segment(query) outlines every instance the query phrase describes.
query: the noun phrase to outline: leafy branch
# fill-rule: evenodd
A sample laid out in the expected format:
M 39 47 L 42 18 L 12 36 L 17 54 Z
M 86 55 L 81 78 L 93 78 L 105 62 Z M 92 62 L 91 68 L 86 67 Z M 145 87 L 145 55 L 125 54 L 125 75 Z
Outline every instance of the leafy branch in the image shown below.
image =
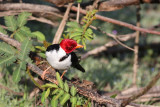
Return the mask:
M 45 91 L 43 91 L 41 99 L 41 100 L 43 104 L 49 95 L 50 96 L 52 97 L 51 102 L 52 107 L 57 107 L 59 103 L 61 106 L 65 106 L 69 100 L 71 104 L 71 107 L 72 107 L 83 105 L 85 104 L 86 106 L 91 104 L 89 103 L 88 103 L 86 98 L 82 97 L 77 94 L 77 90 L 73 85 L 70 89 L 66 81 L 64 83 L 62 80 L 58 72 L 56 72 L 56 78 L 58 82 L 58 85 L 54 84 L 48 83 L 42 86 L 44 89 L 45 87 Z
M 97 11 L 98 10 L 95 10 L 87 12 L 86 16 L 84 16 L 82 21 L 84 22 L 83 26 L 80 26 L 77 22 L 71 21 L 73 22 L 68 22 L 67 25 L 67 30 L 65 32 L 68 34 L 64 35 L 66 34 L 62 35 L 65 37 L 63 38 L 68 38 L 76 40 L 78 43 L 81 42 L 82 42 L 83 46 L 84 44 L 84 49 L 86 49 L 86 40 L 91 40 L 93 39 L 95 34 L 93 33 L 92 29 L 88 28 L 91 24 L 93 21 L 94 20 L 96 19 L 95 15 Z

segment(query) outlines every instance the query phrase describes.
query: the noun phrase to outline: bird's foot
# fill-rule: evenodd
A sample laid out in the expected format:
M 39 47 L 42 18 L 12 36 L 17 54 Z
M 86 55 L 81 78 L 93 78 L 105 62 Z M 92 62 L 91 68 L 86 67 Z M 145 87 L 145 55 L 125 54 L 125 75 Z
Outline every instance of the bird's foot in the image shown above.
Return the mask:
M 50 72 L 46 72 L 51 68 L 51 66 L 49 67 L 45 70 L 43 72 L 41 76 L 41 77 L 44 81 L 45 77 L 45 73 L 46 74 Z
M 61 76 L 61 79 L 63 79 L 64 74 L 68 71 L 66 70 L 65 69 Z

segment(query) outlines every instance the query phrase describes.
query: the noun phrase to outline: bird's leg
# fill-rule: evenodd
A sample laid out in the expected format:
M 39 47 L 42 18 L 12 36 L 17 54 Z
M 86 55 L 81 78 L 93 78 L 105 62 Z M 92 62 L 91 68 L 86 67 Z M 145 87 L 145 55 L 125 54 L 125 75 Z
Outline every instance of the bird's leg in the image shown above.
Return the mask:
M 61 76 L 61 79 L 63 79 L 64 74 L 68 71 L 66 70 L 65 69 Z
M 41 77 L 44 81 L 44 77 L 47 72 L 51 67 L 52 66 L 49 67 L 45 70 L 43 72 L 41 76 Z

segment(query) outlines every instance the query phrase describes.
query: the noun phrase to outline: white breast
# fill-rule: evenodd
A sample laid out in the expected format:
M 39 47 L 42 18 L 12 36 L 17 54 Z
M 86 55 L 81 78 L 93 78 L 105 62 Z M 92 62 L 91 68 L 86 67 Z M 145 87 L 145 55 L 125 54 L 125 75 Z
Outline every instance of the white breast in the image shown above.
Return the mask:
M 68 69 L 71 65 L 71 55 L 68 56 L 65 60 L 61 61 L 59 61 L 62 57 L 66 55 L 66 52 L 60 47 L 58 51 L 55 50 L 51 51 L 48 52 L 47 50 L 46 54 L 46 58 L 50 65 L 54 68 L 58 70 L 64 70 Z

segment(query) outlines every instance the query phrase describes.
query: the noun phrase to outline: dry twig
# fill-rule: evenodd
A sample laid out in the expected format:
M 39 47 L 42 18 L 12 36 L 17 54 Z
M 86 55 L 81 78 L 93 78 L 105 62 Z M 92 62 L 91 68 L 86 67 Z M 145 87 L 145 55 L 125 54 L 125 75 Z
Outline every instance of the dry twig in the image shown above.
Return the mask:
M 138 53 L 139 45 L 138 47 L 139 43 L 139 39 L 140 33 L 139 31 L 136 31 L 135 43 L 134 48 L 135 52 L 134 50 L 134 58 L 133 71 L 133 85 L 136 85 L 137 76 L 138 68 Z M 137 8 L 136 17 L 137 15 L 137 25 L 136 23 L 137 27 L 140 27 L 140 5 L 138 5 Z

